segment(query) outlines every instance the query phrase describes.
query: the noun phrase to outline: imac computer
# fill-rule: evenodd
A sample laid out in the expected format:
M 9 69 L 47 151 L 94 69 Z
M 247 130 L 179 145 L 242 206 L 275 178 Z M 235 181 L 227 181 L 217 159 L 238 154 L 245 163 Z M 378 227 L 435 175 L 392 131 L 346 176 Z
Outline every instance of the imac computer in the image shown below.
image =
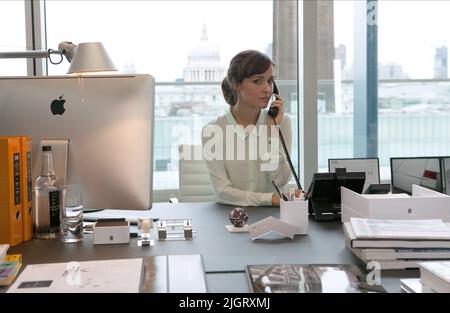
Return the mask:
M 315 173 L 308 191 L 309 207 L 309 213 L 314 214 L 315 220 L 332 220 L 336 218 L 340 218 L 341 206 L 341 187 L 345 187 L 357 193 L 362 193 L 365 180 L 365 172 L 348 172 L 343 168 L 336 168 L 336 173 Z
M 443 192 L 443 180 L 441 158 L 439 157 L 391 157 L 390 162 L 391 170 L 392 192 L 395 193 L 403 193 L 412 194 L 412 185 L 414 184 L 428 188 L 439 192 Z
M 364 192 L 368 190 L 369 186 L 380 184 L 379 158 L 333 158 L 328 160 L 328 170 L 330 173 L 334 173 L 336 168 L 345 168 L 347 172 L 365 172 L 366 176 L 365 184 L 363 188 Z
M 67 173 L 65 184 L 81 185 L 84 209 L 93 209 L 149 210 L 152 205 L 152 187 L 154 96 L 155 82 L 151 75 L 104 75 L 97 76 L 0 77 L 0 136 L 13 136 L 26 135 L 32 137 L 32 152 L 33 182 L 39 173 L 41 165 L 37 163 L 40 141 L 48 139 L 57 140 L 61 139 L 69 141 L 67 157 Z M 54 162 L 58 164 L 57 155 L 53 155 Z

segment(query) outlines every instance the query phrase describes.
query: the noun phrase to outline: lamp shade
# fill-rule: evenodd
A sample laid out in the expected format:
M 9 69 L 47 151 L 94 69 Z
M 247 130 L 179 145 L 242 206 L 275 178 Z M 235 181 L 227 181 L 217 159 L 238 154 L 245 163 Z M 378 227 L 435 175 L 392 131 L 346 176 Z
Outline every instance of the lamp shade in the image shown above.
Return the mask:
M 86 43 L 80 43 L 77 47 L 73 58 L 69 67 L 68 74 L 77 73 L 87 72 L 108 71 L 116 71 L 116 69 L 106 50 L 101 42 L 88 42 Z

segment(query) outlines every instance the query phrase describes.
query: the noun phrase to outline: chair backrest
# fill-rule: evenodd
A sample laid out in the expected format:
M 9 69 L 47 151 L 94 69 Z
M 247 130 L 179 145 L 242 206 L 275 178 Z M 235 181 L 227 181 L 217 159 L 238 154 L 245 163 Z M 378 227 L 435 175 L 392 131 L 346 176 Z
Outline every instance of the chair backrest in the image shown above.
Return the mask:
M 215 201 L 214 191 L 211 183 L 208 170 L 202 158 L 202 145 L 192 145 L 184 144 L 178 146 L 179 154 L 179 202 L 206 202 Z

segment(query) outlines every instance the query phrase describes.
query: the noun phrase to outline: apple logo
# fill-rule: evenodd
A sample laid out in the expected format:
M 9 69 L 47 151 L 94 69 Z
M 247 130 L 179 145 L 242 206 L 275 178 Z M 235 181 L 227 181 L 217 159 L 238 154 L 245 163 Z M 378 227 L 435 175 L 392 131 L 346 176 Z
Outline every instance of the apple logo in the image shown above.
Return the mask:
M 57 114 L 61 115 L 65 112 L 64 103 L 67 101 L 64 99 L 62 94 L 58 99 L 54 99 L 51 103 L 51 111 L 53 115 L 57 115 Z

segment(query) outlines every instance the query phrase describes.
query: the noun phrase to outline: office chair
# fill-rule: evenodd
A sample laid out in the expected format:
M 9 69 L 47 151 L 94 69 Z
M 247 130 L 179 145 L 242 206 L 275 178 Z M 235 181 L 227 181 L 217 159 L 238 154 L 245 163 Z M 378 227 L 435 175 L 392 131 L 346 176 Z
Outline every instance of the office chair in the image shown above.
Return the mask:
M 178 146 L 179 154 L 179 202 L 208 202 L 215 201 L 214 191 L 211 183 L 208 170 L 202 158 L 202 145 L 195 145 L 183 144 Z M 191 156 L 186 158 L 181 157 L 186 155 Z

